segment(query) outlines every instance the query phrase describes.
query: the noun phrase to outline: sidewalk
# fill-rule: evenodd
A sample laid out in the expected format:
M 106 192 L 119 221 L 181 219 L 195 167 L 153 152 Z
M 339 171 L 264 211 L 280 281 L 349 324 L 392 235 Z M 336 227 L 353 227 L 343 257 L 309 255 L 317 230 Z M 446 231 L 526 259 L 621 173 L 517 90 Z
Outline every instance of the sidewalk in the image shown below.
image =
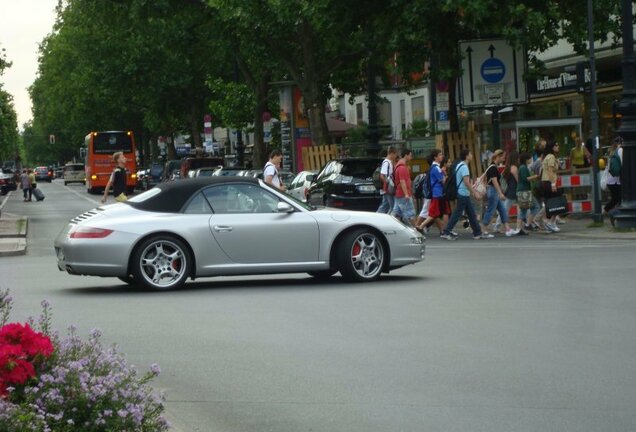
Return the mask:
M 566 223 L 558 226 L 561 230 L 559 233 L 549 234 L 551 236 L 555 236 L 569 238 L 584 238 L 600 240 L 636 240 L 636 230 L 630 231 L 616 231 L 611 225 L 608 218 L 604 218 L 604 225 L 601 227 L 591 227 L 593 220 L 588 216 L 575 215 L 577 216 L 569 216 L 565 218 Z
M 4 212 L 3 208 L 13 192 L 9 192 L 6 196 L 0 198 L 0 257 L 9 256 L 25 255 L 27 246 L 26 239 L 28 228 L 28 218 L 24 216 L 18 216 Z

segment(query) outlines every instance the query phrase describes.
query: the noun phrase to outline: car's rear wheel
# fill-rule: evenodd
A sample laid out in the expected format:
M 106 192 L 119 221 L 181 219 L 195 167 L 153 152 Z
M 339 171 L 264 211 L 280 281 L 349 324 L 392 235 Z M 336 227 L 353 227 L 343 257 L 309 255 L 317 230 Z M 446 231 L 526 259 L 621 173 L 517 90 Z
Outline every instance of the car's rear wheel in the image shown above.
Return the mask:
M 156 235 L 143 241 L 134 251 L 131 270 L 133 276 L 136 281 L 146 287 L 155 290 L 166 290 L 180 288 L 190 274 L 191 262 L 190 253 L 184 242 L 174 236 L 166 235 Z
M 369 230 L 363 229 L 358 229 L 345 234 L 338 245 L 337 254 L 337 263 L 342 276 L 347 280 L 356 282 L 377 280 L 380 277 L 385 263 L 385 253 L 383 244 L 379 236 L 375 233 Z
M 310 272 L 307 273 L 311 276 L 317 279 L 326 279 L 334 275 L 337 271 L 338 270 L 333 270 L 329 269 L 331 270 L 314 271 Z

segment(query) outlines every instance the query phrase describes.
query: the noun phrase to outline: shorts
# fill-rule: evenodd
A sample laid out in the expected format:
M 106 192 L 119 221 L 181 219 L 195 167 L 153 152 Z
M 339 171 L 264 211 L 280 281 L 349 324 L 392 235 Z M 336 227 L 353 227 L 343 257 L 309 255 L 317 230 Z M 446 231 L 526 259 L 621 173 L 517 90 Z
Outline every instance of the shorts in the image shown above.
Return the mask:
M 451 215 L 451 209 L 448 201 L 443 198 L 431 198 L 428 213 L 429 217 L 436 218 L 442 217 L 444 215 Z
M 395 217 L 400 218 L 403 220 L 409 220 L 415 218 L 415 211 L 412 198 L 397 198 L 396 196 L 394 203 L 393 209 L 391 214 Z
M 430 199 L 423 198 L 422 208 L 418 216 L 424 219 L 425 219 L 428 217 L 429 211 Z

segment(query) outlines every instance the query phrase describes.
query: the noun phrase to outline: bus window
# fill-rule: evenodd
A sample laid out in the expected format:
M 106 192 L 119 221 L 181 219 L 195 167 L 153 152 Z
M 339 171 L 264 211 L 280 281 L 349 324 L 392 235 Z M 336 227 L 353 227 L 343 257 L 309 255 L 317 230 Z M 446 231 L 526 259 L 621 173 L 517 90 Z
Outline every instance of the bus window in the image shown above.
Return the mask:
M 133 148 L 131 136 L 123 132 L 116 132 L 112 133 L 98 133 L 93 139 L 93 152 L 100 154 L 112 154 L 119 151 L 126 153 L 131 153 Z

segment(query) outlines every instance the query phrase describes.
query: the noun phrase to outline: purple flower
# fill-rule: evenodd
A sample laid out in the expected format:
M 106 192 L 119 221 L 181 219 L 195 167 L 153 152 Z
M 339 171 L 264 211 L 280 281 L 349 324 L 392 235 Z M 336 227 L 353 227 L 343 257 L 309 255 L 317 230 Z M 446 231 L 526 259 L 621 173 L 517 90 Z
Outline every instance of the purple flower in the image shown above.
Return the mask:
M 160 374 L 161 372 L 160 366 L 156 363 L 154 363 L 150 365 L 150 371 L 156 376 Z

